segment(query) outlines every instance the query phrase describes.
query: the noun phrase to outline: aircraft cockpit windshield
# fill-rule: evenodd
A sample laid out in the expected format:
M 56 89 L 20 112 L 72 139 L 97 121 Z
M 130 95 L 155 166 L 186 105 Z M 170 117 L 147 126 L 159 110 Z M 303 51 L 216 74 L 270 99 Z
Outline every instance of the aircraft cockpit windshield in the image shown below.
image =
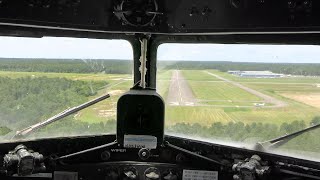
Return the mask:
M 20 179 L 119 180 L 210 180 L 226 179 L 241 180 L 276 179 L 293 180 L 320 179 L 320 20 L 320 0 L 200 0 L 103 0 L 99 1 L 81 0 L 0 0 L 0 180 Z
M 84 109 L 61 120 L 44 126 L 38 130 L 21 137 L 21 139 L 33 139 L 107 134 L 116 132 L 116 103 L 119 97 L 132 86 L 133 82 L 132 67 L 133 52 L 131 44 L 127 41 L 123 40 L 115 40 L 76 38 L 54 37 L 33 38 L 13 37 L 0 37 L 0 45 L 1 49 L 0 56 L 0 89 L 1 93 L 0 98 L 0 143 L 13 141 L 12 137 L 16 135 L 19 131 L 32 125 L 43 122 L 52 116 L 108 93 L 112 96 L 106 100 Z
M 239 147 L 254 149 L 256 144 L 289 134 L 320 123 L 320 66 L 318 58 L 320 54 L 320 47 L 315 45 L 216 44 L 165 43 L 158 46 L 157 54 L 157 91 L 163 98 L 166 104 L 165 123 L 165 134 L 196 139 Z M 0 102 L 1 111 L 0 128 L 1 142 L 15 141 L 13 137 L 23 134 L 22 139 L 31 139 L 109 134 L 116 134 L 116 105 L 119 97 L 133 86 L 133 51 L 129 42 L 124 40 L 111 40 L 76 38 L 50 37 L 39 38 L 1 37 L 0 70 L 0 87 L 1 91 Z M 295 157 L 316 159 L 320 160 L 320 147 L 316 137 L 320 135 L 320 129 L 315 129 L 269 150 L 273 153 L 278 153 Z M 110 98 L 89 107 L 53 123 L 42 124 L 55 115 L 63 113 L 78 105 L 94 99 L 105 94 L 111 94 Z M 41 127 L 38 131 L 34 126 L 40 123 Z
M 312 45 L 295 45 L 231 44 L 198 44 L 167 43 L 159 45 L 157 54 L 158 66 L 157 87 L 159 92 L 163 97 L 166 103 L 166 121 L 165 132 L 168 134 L 202 140 L 234 146 L 252 148 L 259 142 L 264 142 L 320 123 L 320 63 L 319 59 L 320 53 L 320 47 Z M 309 132 L 300 135 L 276 148 L 269 149 L 272 153 L 276 153 L 320 161 L 320 146 L 319 141 L 320 129 L 315 129 Z

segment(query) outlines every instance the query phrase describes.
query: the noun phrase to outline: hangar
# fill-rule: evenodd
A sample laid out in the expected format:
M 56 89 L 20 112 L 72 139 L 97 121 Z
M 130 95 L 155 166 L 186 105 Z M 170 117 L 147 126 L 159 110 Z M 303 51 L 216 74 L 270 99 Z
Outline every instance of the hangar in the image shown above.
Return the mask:
M 280 74 L 274 73 L 270 71 L 228 71 L 229 75 L 230 74 L 236 75 L 241 77 L 256 78 L 279 78 L 284 77 L 284 74 Z

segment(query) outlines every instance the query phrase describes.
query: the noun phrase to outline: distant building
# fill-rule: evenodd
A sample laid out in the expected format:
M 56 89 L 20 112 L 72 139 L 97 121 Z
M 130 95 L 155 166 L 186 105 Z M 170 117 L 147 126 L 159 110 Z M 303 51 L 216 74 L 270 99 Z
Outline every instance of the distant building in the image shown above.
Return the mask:
M 238 70 L 235 71 L 228 71 L 229 74 L 238 75 L 242 72 Z
M 285 75 L 281 74 L 274 73 L 270 71 L 228 71 L 229 74 L 237 75 L 237 76 L 249 78 L 276 78 L 285 77 L 283 76 Z

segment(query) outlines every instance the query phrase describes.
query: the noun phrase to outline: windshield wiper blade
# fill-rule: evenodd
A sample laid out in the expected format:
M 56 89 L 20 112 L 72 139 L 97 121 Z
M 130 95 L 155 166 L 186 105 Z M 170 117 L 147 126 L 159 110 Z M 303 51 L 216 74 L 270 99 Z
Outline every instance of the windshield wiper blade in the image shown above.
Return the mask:
M 20 139 L 41 128 L 61 119 L 77 112 L 88 107 L 97 103 L 110 97 L 110 94 L 105 94 L 107 95 L 103 95 L 95 99 L 89 101 L 78 106 L 71 108 L 65 110 L 55 115 L 44 121 L 30 126 L 22 130 L 16 132 L 16 134 L 11 138 L 14 139 Z
M 264 142 L 260 142 L 256 144 L 256 149 L 258 150 L 273 149 L 278 148 L 283 145 L 290 141 L 290 140 L 307 132 L 314 130 L 318 128 L 320 128 L 320 123 L 306 128 L 289 134 L 273 139 Z

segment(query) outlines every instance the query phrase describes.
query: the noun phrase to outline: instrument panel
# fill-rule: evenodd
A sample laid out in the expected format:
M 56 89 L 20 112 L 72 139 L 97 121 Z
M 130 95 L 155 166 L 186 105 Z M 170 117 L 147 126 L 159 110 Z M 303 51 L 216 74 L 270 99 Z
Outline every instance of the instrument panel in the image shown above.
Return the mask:
M 174 164 L 164 163 L 148 163 L 129 161 L 125 161 L 123 162 L 118 162 L 100 163 L 90 164 L 68 165 L 63 165 L 61 166 L 51 173 L 39 173 L 25 176 L 21 177 L 14 175 L 10 177 L 5 177 L 4 179 L 42 179 L 65 180 L 183 180 L 181 179 L 188 180 L 194 179 L 213 180 L 218 179 L 218 171 L 211 171 L 198 169 L 179 166 Z
M 242 148 L 229 147 L 225 146 L 174 137 L 166 136 L 165 141 L 170 143 L 149 151 L 149 153 L 140 149 L 124 148 L 115 143 L 98 149 L 91 149 L 107 142 L 113 142 L 116 137 L 113 135 L 105 136 L 68 138 L 41 140 L 16 143 L 0 144 L 0 156 L 8 156 L 7 152 L 16 146 L 21 148 L 17 151 L 23 152 L 24 156 L 27 154 L 20 144 L 21 143 L 31 149 L 29 152 L 37 156 L 39 160 L 34 164 L 39 166 L 32 169 L 32 174 L 30 174 L 25 163 L 17 167 L 18 171 L 13 168 L 2 168 L 7 166 L 8 158 L 4 158 L 7 164 L 2 164 L 0 170 L 0 179 L 38 179 L 69 180 L 89 180 L 93 179 L 128 180 L 134 179 L 141 180 L 151 180 L 155 179 L 164 180 L 178 180 L 235 179 L 242 179 L 248 177 L 255 177 L 259 179 L 316 179 L 320 177 L 318 168 L 319 163 L 266 153 L 247 150 Z M 30 159 L 24 158 L 27 163 Z M 29 172 L 29 174 L 24 174 L 21 172 Z
M 63 155 L 68 154 L 91 147 L 96 143 L 100 143 L 104 141 L 115 138 L 115 136 L 108 136 L 103 138 L 99 137 L 92 138 L 91 144 L 86 142 L 91 141 L 83 137 L 77 140 L 68 138 L 64 140 L 55 139 L 53 140 L 43 140 L 36 142 L 24 142 L 25 146 L 15 143 L 1 144 L 0 147 L 6 163 L 2 167 L 8 167 L 8 164 L 13 164 L 9 157 L 13 157 L 13 153 L 4 155 L 4 149 L 17 145 L 14 151 L 21 151 L 24 155 L 17 154 L 20 157 L 27 155 L 27 147 L 32 147 L 31 153 L 41 157 L 34 165 L 40 167 L 34 167 L 32 175 L 22 173 L 21 167 L 25 171 L 27 170 L 20 165 L 17 165 L 18 171 L 13 168 L 9 168 L 0 171 L 5 174 L 0 175 L 0 179 L 17 179 L 22 178 L 32 179 L 77 180 L 105 179 L 116 180 L 130 180 L 134 179 L 141 180 L 177 180 L 200 176 L 209 179 L 214 179 L 218 178 L 219 165 L 213 163 L 201 161 L 201 159 L 196 158 L 177 150 L 161 146 L 152 150 L 146 149 L 124 148 L 116 144 L 100 149 L 91 150 L 74 156 L 64 156 L 68 158 L 61 158 Z
M 70 177 L 78 176 L 78 179 L 86 180 L 95 179 L 105 179 L 116 180 L 120 179 L 127 180 L 133 179 L 142 180 L 175 180 L 182 179 L 182 177 L 190 175 L 190 172 L 186 175 L 186 170 L 184 173 L 184 167 L 179 166 L 175 164 L 163 163 L 155 163 L 133 162 L 112 162 L 108 163 L 101 163 L 92 165 L 86 164 L 70 166 L 65 166 L 61 167 L 62 172 L 58 170 L 54 172 L 54 179 L 58 179 L 61 177 Z M 211 177 L 218 176 L 217 171 L 206 171 L 192 170 L 188 169 L 189 171 L 196 172 L 201 173 L 207 177 L 208 180 Z M 58 174 L 59 178 L 56 178 Z

